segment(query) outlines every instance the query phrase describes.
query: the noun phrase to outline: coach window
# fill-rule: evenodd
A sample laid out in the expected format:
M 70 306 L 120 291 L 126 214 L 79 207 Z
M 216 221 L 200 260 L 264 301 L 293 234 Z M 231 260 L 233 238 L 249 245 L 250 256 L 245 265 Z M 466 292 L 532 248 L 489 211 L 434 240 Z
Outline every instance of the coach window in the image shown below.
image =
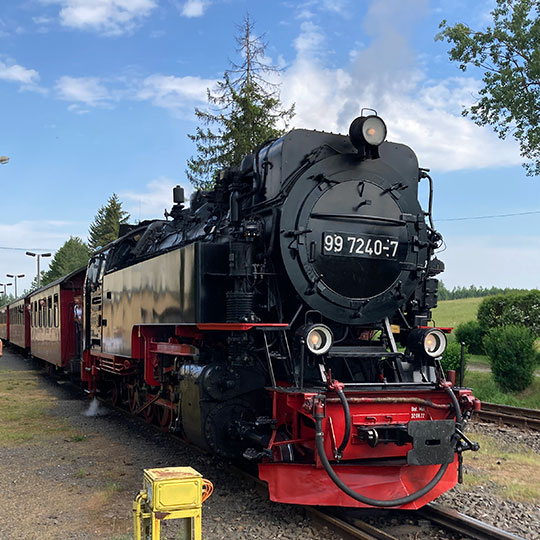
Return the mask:
M 50 328 L 52 325 L 52 296 L 49 296 L 48 298 L 47 307 L 48 305 L 47 314 L 47 326 Z
M 38 326 L 37 325 L 37 301 L 34 301 L 33 306 L 34 307 L 33 312 L 34 327 Z
M 59 326 L 58 313 L 58 305 L 59 303 L 58 294 L 55 294 L 53 298 L 54 298 L 53 312 L 54 320 L 54 327 L 58 327 Z
M 42 304 L 43 300 L 41 299 L 39 300 L 38 301 L 38 325 L 41 329 L 42 326 L 43 320 L 43 306 Z

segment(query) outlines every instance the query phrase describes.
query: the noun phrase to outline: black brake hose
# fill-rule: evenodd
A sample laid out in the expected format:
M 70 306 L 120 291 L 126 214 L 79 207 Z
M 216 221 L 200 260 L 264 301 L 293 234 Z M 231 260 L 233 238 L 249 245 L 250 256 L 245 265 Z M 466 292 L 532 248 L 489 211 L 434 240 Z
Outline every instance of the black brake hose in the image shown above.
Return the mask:
M 314 415 L 316 435 L 315 434 L 317 452 L 324 469 L 332 480 L 341 490 L 352 498 L 364 504 L 379 507 L 392 507 L 404 505 L 412 502 L 420 498 L 425 495 L 434 488 L 444 475 L 450 463 L 442 464 L 436 474 L 428 484 L 416 492 L 404 497 L 388 500 L 381 500 L 369 498 L 358 493 L 345 484 L 336 473 L 332 467 L 326 455 L 324 448 L 324 434 L 322 428 L 322 422 L 324 415 L 322 411 L 316 411 Z M 456 413 L 456 425 L 461 426 L 462 421 L 462 417 L 458 402 L 451 387 L 443 387 L 450 396 Z
M 345 430 L 344 435 L 342 441 L 337 449 L 336 455 L 340 458 L 343 452 L 349 441 L 351 433 L 351 418 L 349 405 L 346 397 L 342 389 L 337 389 L 336 391 L 341 403 L 342 404 L 345 418 Z

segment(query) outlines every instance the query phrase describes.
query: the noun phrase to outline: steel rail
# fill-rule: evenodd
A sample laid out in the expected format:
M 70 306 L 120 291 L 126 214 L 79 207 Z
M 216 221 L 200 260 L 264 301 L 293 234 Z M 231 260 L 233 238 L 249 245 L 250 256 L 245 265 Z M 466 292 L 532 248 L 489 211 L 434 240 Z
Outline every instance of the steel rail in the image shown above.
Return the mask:
M 305 506 L 304 509 L 316 520 L 329 525 L 334 531 L 346 536 L 341 538 L 350 538 L 360 540 L 399 540 L 398 538 L 387 533 L 363 521 L 356 519 L 350 521 L 346 521 L 334 515 L 329 511 L 322 511 L 310 506 Z
M 522 428 L 529 428 L 533 430 L 540 431 L 540 410 L 516 407 L 491 403 L 487 403 L 483 402 L 481 410 L 474 413 L 473 417 L 491 422 L 498 422 Z
M 521 537 L 461 513 L 453 509 L 448 508 L 436 503 L 430 503 L 416 512 L 417 514 L 448 529 L 461 533 L 475 540 L 526 540 Z

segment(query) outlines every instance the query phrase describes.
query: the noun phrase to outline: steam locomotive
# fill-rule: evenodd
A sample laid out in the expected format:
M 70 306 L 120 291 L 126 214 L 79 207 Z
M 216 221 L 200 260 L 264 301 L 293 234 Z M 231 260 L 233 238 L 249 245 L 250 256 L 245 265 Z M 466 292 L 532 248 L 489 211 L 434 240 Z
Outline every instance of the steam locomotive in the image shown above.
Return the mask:
M 29 327 L 27 348 L 45 351 L 40 356 L 60 368 L 79 372 L 90 393 L 109 396 L 113 403 L 125 402 L 132 411 L 225 458 L 255 460 L 273 501 L 295 504 L 419 508 L 456 484 L 461 474 L 461 452 L 478 447 L 462 433 L 467 420 L 479 404 L 469 391 L 446 380 L 439 360 L 446 347 L 445 330 L 431 326 L 431 309 L 437 305 L 437 275 L 445 267 L 433 254 L 442 241 L 431 220 L 433 186 L 427 170 L 420 169 L 414 152 L 405 145 L 386 142 L 386 125 L 378 115 L 372 114 L 354 119 L 347 136 L 299 129 L 264 144 L 237 165 L 221 172 L 212 190 L 196 192 L 186 208 L 182 188 L 174 189 L 174 207 L 161 219 L 124 227 L 121 238 L 94 254 L 87 268 L 29 295 L 21 309 Z M 78 357 L 70 311 L 78 296 L 83 297 L 82 357 Z M 40 346 L 40 333 L 51 321 L 59 327 L 59 348 L 53 353 Z M 418 183 L 425 178 L 430 183 L 428 210 L 424 213 L 418 200 Z

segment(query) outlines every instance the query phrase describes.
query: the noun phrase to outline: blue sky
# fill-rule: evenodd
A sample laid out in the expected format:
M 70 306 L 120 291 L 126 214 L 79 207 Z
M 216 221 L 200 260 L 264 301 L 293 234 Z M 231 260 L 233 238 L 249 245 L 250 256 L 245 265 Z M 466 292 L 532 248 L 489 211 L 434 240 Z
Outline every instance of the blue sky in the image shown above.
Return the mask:
M 268 60 L 283 68 L 280 80 L 284 104 L 297 104 L 292 126 L 345 133 L 363 106 L 375 108 L 388 124 L 389 139 L 410 145 L 418 154 L 421 166 L 430 168 L 435 181 L 435 224 L 445 237 L 446 249 L 440 256 L 448 267 L 442 277 L 447 286 L 464 285 L 538 287 L 540 279 L 540 213 L 523 216 L 477 220 L 449 221 L 456 218 L 540 211 L 540 179 L 525 177 L 516 142 L 499 140 L 489 128 L 479 128 L 460 114 L 461 106 L 472 104 L 481 84 L 481 72 L 462 72 L 447 59 L 448 44 L 433 41 L 441 20 L 463 21 L 477 27 L 487 24 L 492 2 L 456 0 L 319 0 L 315 1 L 167 0 L 3 0 L 0 15 L 0 155 L 10 156 L 10 163 L 0 166 L 0 246 L 19 249 L 0 249 L 0 284 L 6 281 L 5 273 L 24 273 L 27 277 L 19 280 L 19 292 L 29 285 L 35 273 L 35 260 L 24 255 L 24 249 L 57 250 L 71 234 L 86 238 L 89 224 L 100 206 L 116 191 L 134 220 L 161 217 L 165 208 L 170 206 L 172 186 L 185 183 L 185 163 L 195 149 L 186 134 L 195 132 L 194 107 L 205 107 L 207 88 L 212 88 L 235 55 L 235 27 L 249 11 L 259 33 L 266 33 Z

